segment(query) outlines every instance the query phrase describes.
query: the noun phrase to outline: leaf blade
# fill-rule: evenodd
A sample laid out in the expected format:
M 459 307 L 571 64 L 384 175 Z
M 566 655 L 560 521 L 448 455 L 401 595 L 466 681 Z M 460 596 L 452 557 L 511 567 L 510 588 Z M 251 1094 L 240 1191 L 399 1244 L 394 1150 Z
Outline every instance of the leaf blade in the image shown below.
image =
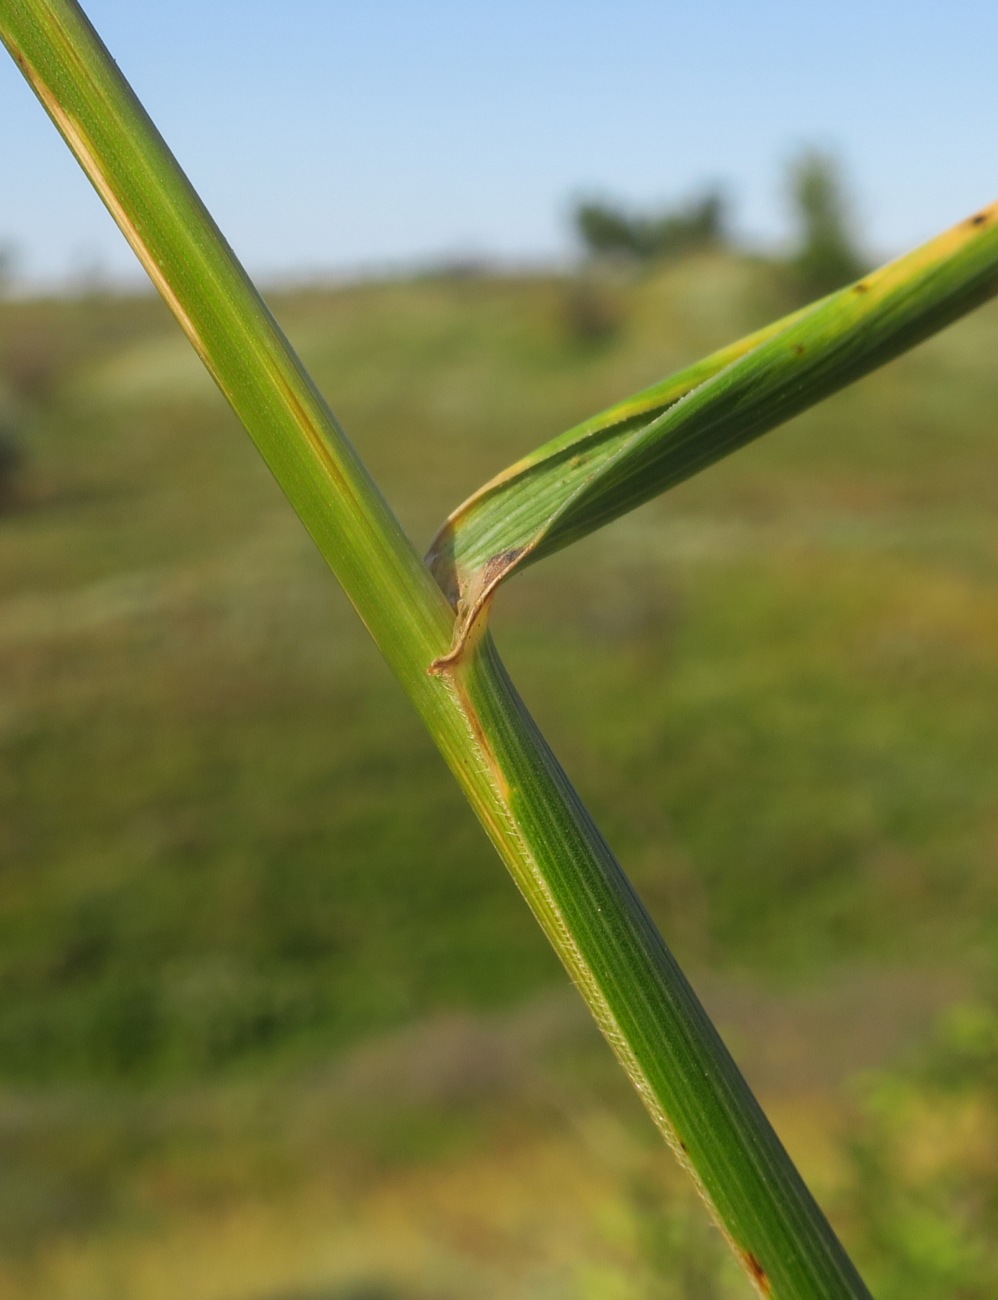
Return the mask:
M 426 561 L 459 615 L 451 650 L 437 665 L 443 667 L 457 659 L 484 624 L 492 595 L 513 572 L 582 537 L 696 473 L 893 358 L 998 293 L 998 201 L 920 247 L 849 286 L 733 344 L 552 440 L 490 481 L 447 518 L 431 547 Z

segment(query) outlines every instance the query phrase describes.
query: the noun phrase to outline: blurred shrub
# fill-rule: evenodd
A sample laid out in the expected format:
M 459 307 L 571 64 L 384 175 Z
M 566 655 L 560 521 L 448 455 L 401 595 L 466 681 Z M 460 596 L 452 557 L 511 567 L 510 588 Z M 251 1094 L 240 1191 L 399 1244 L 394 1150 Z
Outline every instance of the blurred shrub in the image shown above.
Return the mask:
M 565 328 L 570 338 L 581 344 L 596 345 L 608 342 L 618 335 L 625 318 L 624 301 L 611 285 L 593 277 L 587 276 L 573 279 L 566 284 L 562 298 L 562 315 Z
M 574 216 L 576 231 L 587 253 L 592 257 L 623 257 L 639 260 L 649 260 L 679 256 L 708 247 L 722 246 L 726 241 L 727 210 L 725 200 L 719 191 L 711 190 L 676 209 L 646 214 L 629 214 L 619 207 L 605 202 L 589 201 L 578 204 Z
M 0 354 L 0 379 L 14 398 L 30 406 L 47 407 L 54 402 L 69 362 L 67 354 L 67 341 L 61 332 L 54 329 L 35 328 L 6 340 Z
M 18 258 L 17 253 L 13 246 L 9 244 L 0 244 L 0 298 L 7 297 L 13 286 L 16 276 Z
M 98 989 L 90 1004 L 87 1046 L 93 1068 L 119 1076 L 128 1076 L 145 1072 L 151 1059 L 161 1044 L 163 1035 L 162 1015 L 158 991 L 153 981 L 148 979 L 108 981 Z
M 16 505 L 20 497 L 25 456 L 23 442 L 12 420 L 0 416 L 0 514 Z
M 850 1143 L 852 1175 L 848 1204 L 876 1294 L 886 1300 L 989 1300 L 998 1294 L 998 1258 L 994 1250 L 994 1232 L 998 1217 L 998 1003 L 962 1007 L 949 1017 L 921 1058 L 906 1070 L 876 1078 L 868 1087 L 863 1114 Z
M 868 267 L 854 234 L 840 166 L 832 155 L 811 149 L 799 156 L 790 166 L 790 191 L 798 230 L 797 249 L 789 265 L 799 293 L 807 300 L 821 296 L 861 277 Z

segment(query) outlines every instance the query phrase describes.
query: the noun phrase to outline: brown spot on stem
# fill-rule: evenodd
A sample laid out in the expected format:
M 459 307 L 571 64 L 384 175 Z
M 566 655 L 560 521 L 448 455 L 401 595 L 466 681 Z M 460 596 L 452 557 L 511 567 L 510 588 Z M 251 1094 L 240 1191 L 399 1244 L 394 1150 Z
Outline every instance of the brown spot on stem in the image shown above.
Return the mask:
M 766 1296 L 770 1296 L 772 1292 L 771 1281 L 761 1262 L 752 1251 L 743 1251 L 742 1256 L 746 1268 L 759 1291 Z
M 853 292 L 857 294 L 864 294 L 868 292 L 870 287 L 865 281 L 861 281 L 853 286 Z
M 807 350 L 804 345 L 800 343 L 795 343 L 792 350 L 796 356 L 803 356 Z
M 986 224 L 989 219 L 989 213 L 985 211 L 976 214 L 968 219 L 968 225 L 975 227 L 979 227 Z
M 509 569 L 523 555 L 524 547 L 509 549 L 493 556 L 483 565 L 481 573 L 481 584 L 487 588 Z

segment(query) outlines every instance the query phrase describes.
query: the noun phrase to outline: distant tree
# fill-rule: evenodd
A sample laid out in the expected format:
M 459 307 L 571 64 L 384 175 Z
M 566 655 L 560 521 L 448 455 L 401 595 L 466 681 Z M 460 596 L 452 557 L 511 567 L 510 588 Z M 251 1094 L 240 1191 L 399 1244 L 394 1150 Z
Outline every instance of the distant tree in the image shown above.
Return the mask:
M 591 201 L 580 203 L 574 213 L 577 234 L 589 255 L 595 257 L 617 256 L 645 260 L 680 256 L 692 251 L 726 242 L 727 206 L 720 191 L 712 190 L 676 209 L 647 214 L 629 214 L 621 208 L 605 202 Z
M 9 293 L 14 282 L 17 266 L 17 254 L 13 245 L 0 243 L 0 298 L 6 297 Z
M 719 191 L 710 191 L 700 197 L 671 212 L 666 212 L 656 218 L 639 222 L 648 256 L 672 256 L 726 242 L 726 204 Z
M 578 204 L 574 218 L 577 232 L 587 252 L 593 257 L 620 255 L 639 256 L 638 240 L 632 219 L 619 209 L 604 203 L 594 201 Z
M 791 266 L 802 292 L 809 298 L 820 296 L 862 276 L 869 265 L 859 248 L 855 237 L 839 164 L 833 156 L 817 150 L 809 150 L 795 159 L 790 168 L 790 188 L 798 226 L 798 245 Z

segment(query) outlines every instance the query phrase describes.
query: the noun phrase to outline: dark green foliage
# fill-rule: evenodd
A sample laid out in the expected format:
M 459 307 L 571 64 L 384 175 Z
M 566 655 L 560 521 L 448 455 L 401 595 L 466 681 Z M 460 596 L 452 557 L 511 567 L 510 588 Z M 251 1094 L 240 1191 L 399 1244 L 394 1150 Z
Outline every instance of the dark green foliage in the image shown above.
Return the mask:
M 790 167 L 789 185 L 797 230 L 797 249 L 790 264 L 800 296 L 806 301 L 819 297 L 861 277 L 870 266 L 860 249 L 854 232 L 840 166 L 834 156 L 818 151 L 808 151 L 796 159 Z
M 576 232 L 587 253 L 593 257 L 623 257 L 641 260 L 652 260 L 679 256 L 706 248 L 722 246 L 726 240 L 727 207 L 723 196 L 718 190 L 711 190 L 679 207 L 659 212 L 630 214 L 618 206 L 602 201 L 592 200 L 578 204 L 574 216 Z
M 24 445 L 13 422 L 0 419 L 0 514 L 17 503 L 20 493 L 21 483 L 25 460 Z

